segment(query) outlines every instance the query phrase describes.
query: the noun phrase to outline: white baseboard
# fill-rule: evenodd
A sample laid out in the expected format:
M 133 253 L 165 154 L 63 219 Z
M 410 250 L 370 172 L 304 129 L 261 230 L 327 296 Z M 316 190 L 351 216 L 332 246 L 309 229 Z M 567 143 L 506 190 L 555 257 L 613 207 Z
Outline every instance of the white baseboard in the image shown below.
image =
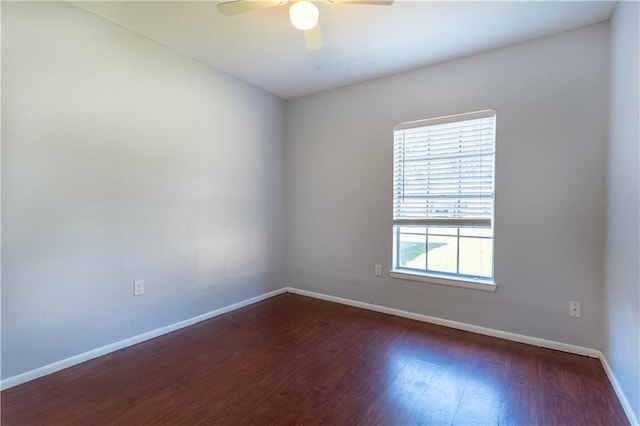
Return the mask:
M 439 318 L 382 306 L 362 302 L 290 287 L 286 287 L 286 291 L 292 293 L 324 300 L 397 316 L 466 331 L 532 345 L 566 352 L 596 358 L 601 358 L 601 353 L 599 350 L 538 338 L 478 326 Z
M 616 393 L 631 424 L 635 426 L 640 426 L 638 419 L 620 386 L 604 355 L 599 350 L 502 331 L 401 310 L 290 287 L 283 288 L 235 303 L 189 319 L 163 327 L 107 345 L 52 363 L 0 381 L 0 391 L 35 379 L 145 341 L 215 317 L 267 299 L 287 292 L 300 295 L 342 304 L 438 325 L 537 346 L 600 359 L 604 369 Z
M 501 338 L 508 340 L 585 356 L 596 358 L 600 360 L 612 386 L 632 426 L 640 426 L 638 419 L 618 382 L 603 353 L 599 350 L 538 338 L 468 324 L 410 312 L 324 294 L 290 287 L 286 287 L 287 292 L 356 307 L 406 318 L 490 336 Z
M 37 368 L 5 379 L 0 382 L 0 390 L 4 390 L 35 379 L 107 354 L 154 338 L 177 330 L 215 317 L 241 308 L 278 295 L 282 294 L 286 292 L 285 287 L 277 290 L 253 297 L 191 318 L 135 336 L 110 344 Z
M 640 426 L 640 423 L 636 414 L 633 410 L 630 403 L 620 385 L 604 354 L 601 353 L 600 360 L 612 386 L 625 412 L 629 421 L 632 426 Z

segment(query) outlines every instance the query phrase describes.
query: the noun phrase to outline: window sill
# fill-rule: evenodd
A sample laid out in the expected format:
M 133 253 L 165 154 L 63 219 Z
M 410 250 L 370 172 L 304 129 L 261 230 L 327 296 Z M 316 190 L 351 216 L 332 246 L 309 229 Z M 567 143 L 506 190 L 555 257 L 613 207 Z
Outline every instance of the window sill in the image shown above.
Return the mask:
M 485 291 L 494 292 L 496 291 L 496 283 L 488 280 L 471 279 L 467 280 L 458 277 L 454 278 L 443 276 L 427 274 L 423 274 L 418 272 L 401 269 L 394 269 L 389 272 L 391 277 L 400 279 L 424 282 L 432 284 L 442 285 L 466 288 Z

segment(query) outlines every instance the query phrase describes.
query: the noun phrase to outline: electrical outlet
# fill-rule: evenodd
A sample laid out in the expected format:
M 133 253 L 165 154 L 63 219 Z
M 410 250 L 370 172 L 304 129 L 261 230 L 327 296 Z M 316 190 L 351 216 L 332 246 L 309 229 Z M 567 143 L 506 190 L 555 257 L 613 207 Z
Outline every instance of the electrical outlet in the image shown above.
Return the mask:
M 136 296 L 144 294 L 144 280 L 138 280 L 134 281 L 134 296 Z
M 569 316 L 573 318 L 581 318 L 581 307 L 582 303 L 578 301 L 570 301 L 569 304 Z
M 375 264 L 374 272 L 376 276 L 382 276 L 382 265 L 380 264 Z

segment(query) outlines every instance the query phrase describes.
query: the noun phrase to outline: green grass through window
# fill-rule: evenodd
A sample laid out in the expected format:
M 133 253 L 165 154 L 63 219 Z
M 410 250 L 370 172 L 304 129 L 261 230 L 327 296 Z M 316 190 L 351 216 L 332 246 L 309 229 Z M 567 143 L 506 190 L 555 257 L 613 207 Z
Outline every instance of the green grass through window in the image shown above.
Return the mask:
M 400 251 L 400 264 L 404 265 L 409 262 L 426 253 L 425 252 L 426 245 L 422 243 L 407 243 Z M 446 245 L 446 243 L 428 243 L 428 252 L 436 248 Z

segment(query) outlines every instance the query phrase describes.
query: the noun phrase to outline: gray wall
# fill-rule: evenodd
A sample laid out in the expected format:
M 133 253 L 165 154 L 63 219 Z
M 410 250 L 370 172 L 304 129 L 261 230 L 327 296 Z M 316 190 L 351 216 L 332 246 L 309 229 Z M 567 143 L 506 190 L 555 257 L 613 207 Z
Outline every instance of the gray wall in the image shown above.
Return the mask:
M 605 183 L 609 72 L 609 28 L 607 22 L 382 79 L 304 97 L 287 103 L 286 152 L 286 212 L 287 216 L 286 283 L 291 286 L 486 327 L 593 348 L 601 347 L 604 253 Z M 442 286 L 374 276 L 374 263 L 381 263 L 388 270 L 392 255 L 392 127 L 395 123 L 489 108 L 497 108 L 497 127 L 495 276 L 499 289 L 494 293 Z M 568 318 L 568 300 L 583 301 L 583 318 Z
M 629 401 L 636 416 L 640 417 L 640 222 L 640 136 L 639 123 L 640 117 L 639 52 L 640 48 L 639 9 L 638 2 L 619 2 L 616 7 L 612 20 L 612 37 L 609 157 L 608 172 L 607 235 L 605 291 L 605 336 L 604 353 Z
M 284 101 L 203 65 L 66 3 L 2 3 L 2 378 L 7 377 L 282 287 L 283 259 L 283 223 Z M 144 278 L 147 294 L 133 298 L 132 281 Z

